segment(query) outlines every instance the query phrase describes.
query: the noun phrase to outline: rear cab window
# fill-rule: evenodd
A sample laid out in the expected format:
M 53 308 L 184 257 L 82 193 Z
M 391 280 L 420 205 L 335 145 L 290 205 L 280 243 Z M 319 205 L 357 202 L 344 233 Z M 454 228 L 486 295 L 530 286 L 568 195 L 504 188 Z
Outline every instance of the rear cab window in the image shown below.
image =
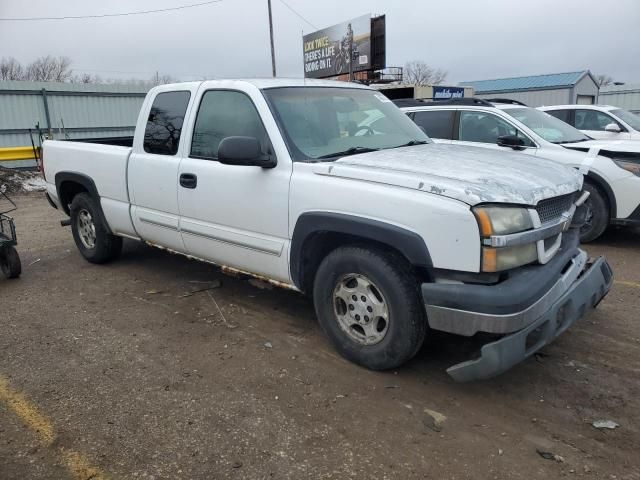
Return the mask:
M 453 138 L 453 127 L 455 114 L 455 110 L 432 110 L 430 111 L 416 111 L 412 113 L 412 118 L 417 125 L 423 128 L 426 133 L 430 138 L 452 140 Z
M 145 130 L 143 146 L 145 152 L 153 154 L 176 156 L 179 145 L 181 133 L 188 104 L 191 95 L 189 91 L 173 91 L 159 93 L 155 97 L 150 111 Z

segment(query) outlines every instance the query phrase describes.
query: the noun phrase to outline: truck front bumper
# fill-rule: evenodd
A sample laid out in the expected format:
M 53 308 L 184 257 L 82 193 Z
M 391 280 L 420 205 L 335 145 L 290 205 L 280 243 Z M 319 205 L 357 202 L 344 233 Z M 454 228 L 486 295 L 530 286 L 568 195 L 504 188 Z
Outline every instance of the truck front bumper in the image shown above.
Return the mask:
M 600 257 L 589 263 L 585 251 L 578 251 L 563 268 L 558 279 L 548 291 L 531 305 L 519 311 L 502 314 L 488 313 L 490 300 L 485 301 L 484 312 L 476 312 L 432 305 L 428 303 L 431 284 L 423 284 L 422 289 L 429 322 L 432 328 L 464 335 L 472 335 L 477 332 L 501 333 L 505 335 L 499 340 L 483 345 L 479 357 L 450 367 L 447 371 L 456 381 L 463 382 L 490 378 L 500 374 L 527 358 L 549 343 L 584 315 L 590 309 L 595 307 L 609 291 L 613 280 L 613 274 L 604 257 Z M 488 288 L 500 288 L 498 285 Z

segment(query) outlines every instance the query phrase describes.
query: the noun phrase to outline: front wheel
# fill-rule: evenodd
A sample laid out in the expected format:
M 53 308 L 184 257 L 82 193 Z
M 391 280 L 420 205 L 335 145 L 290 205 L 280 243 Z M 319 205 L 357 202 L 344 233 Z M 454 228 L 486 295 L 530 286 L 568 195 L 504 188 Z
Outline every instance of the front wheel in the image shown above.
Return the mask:
M 589 196 L 585 202 L 588 212 L 585 223 L 580 230 L 580 239 L 582 243 L 587 243 L 596 239 L 602 235 L 608 226 L 610 219 L 608 204 L 599 189 L 590 183 L 585 183 L 583 190 L 589 192 Z
M 426 334 L 427 324 L 416 279 L 403 258 L 380 249 L 372 249 L 364 247 L 342 247 L 330 253 L 322 262 L 316 274 L 313 291 L 315 308 L 321 326 L 338 352 L 351 361 L 374 370 L 383 370 L 397 367 L 412 358 L 422 346 Z
M 6 248 L 4 252 L 0 251 L 0 268 L 7 279 L 11 279 L 19 277 L 21 274 L 21 263 L 19 255 L 14 247 L 10 246 L 11 247 Z
M 71 225 L 73 237 L 78 249 L 85 259 L 92 263 L 101 264 L 112 260 L 119 256 L 122 248 L 122 238 L 110 234 L 102 215 L 99 205 L 95 199 L 86 193 L 80 193 L 74 197 L 70 207 Z

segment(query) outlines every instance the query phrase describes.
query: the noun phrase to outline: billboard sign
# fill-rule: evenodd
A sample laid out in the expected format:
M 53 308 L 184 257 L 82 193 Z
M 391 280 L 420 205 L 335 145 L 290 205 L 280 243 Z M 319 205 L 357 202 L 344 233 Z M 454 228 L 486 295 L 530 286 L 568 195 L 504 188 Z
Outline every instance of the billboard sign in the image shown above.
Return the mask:
M 464 98 L 464 88 L 457 87 L 453 87 L 433 86 L 433 100 L 442 100 L 453 99 Z
M 371 15 L 365 15 L 354 19 L 314 32 L 303 37 L 304 66 L 304 73 L 306 78 L 324 78 L 348 73 L 350 58 L 349 49 L 351 34 L 353 39 L 353 46 L 354 54 L 352 71 L 368 70 L 372 68 L 371 43 Z

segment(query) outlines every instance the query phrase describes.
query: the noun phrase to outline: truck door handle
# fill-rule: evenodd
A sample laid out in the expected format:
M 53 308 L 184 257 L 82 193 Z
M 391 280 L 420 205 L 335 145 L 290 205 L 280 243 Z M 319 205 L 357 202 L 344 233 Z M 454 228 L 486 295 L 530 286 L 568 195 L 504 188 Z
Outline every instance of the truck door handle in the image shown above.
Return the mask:
M 194 174 L 186 173 L 182 173 L 179 178 L 179 182 L 182 187 L 191 189 L 195 189 L 197 185 L 197 176 Z

